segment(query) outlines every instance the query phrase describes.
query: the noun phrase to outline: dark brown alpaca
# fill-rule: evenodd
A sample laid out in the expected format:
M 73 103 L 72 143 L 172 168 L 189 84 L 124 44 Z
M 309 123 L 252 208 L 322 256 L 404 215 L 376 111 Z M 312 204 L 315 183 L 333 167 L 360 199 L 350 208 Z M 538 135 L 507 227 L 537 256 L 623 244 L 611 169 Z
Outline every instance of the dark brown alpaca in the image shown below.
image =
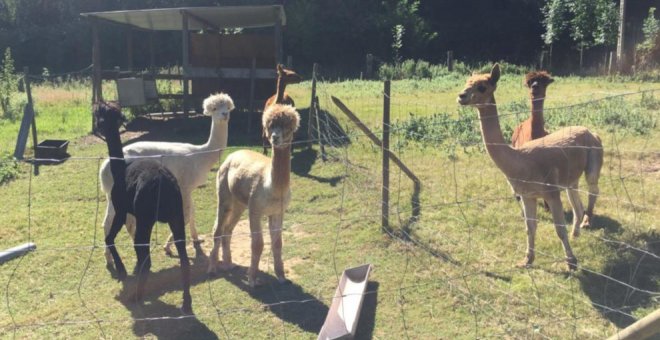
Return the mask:
M 268 107 L 274 104 L 281 104 L 295 106 L 294 100 L 285 92 L 286 85 L 291 84 L 296 84 L 302 82 L 302 77 L 292 70 L 284 68 L 282 64 L 277 64 L 277 72 L 278 76 L 277 81 L 276 93 L 269 98 L 267 100 L 264 107 L 264 113 Z M 269 142 L 264 131 L 262 129 L 263 154 L 266 154 L 269 146 Z
M 539 71 L 526 74 L 524 81 L 529 90 L 531 101 L 531 114 L 529 118 L 521 123 L 515 129 L 512 136 L 512 143 L 513 147 L 518 148 L 529 141 L 543 137 L 549 134 L 544 128 L 543 106 L 546 93 L 547 86 L 554 81 L 546 71 Z

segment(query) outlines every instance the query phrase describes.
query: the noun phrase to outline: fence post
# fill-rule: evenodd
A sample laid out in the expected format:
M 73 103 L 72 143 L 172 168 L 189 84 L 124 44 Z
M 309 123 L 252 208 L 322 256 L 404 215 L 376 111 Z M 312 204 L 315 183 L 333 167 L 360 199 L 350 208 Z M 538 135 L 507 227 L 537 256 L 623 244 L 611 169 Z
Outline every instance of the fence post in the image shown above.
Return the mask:
M 36 115 L 34 108 L 29 77 L 29 68 L 25 66 L 23 70 L 24 74 L 23 82 L 27 97 L 27 104 L 31 113 L 31 130 L 33 145 L 34 157 L 36 160 L 38 140 L 37 136 L 36 119 L 35 117 Z M 39 168 L 35 160 L 34 165 L 34 174 L 35 176 L 39 175 Z
M 319 145 L 321 153 L 321 159 L 325 162 L 327 158 L 326 157 L 325 150 L 322 138 L 320 126 L 319 109 L 319 101 L 318 96 L 314 98 L 313 103 L 313 108 L 309 108 L 314 110 L 314 116 L 316 121 L 317 135 Z
M 453 51 L 448 51 L 447 54 L 447 63 L 448 71 L 451 72 L 453 71 L 453 67 L 454 61 Z
M 249 112 L 247 122 L 247 133 L 249 137 L 251 135 L 252 117 L 254 111 L 255 89 L 256 65 L 256 57 L 253 57 L 251 62 L 250 75 L 250 89 L 248 107 Z
M 548 57 L 548 52 L 546 51 L 542 51 L 540 57 L 539 65 L 539 69 L 542 70 L 546 69 L 547 67 L 548 61 L 547 63 Z
M 383 110 L 383 120 L 382 153 L 382 228 L 386 231 L 390 231 L 389 222 L 389 176 L 390 142 L 390 84 L 390 80 L 386 80 L 384 83 Z
M 372 79 L 373 73 L 373 54 L 367 54 L 366 57 L 366 63 L 365 78 L 368 79 Z
M 612 71 L 613 62 L 613 58 L 614 52 L 612 51 L 609 52 L 608 70 L 608 75 L 611 75 Z
M 292 69 L 293 67 L 293 59 L 291 55 L 288 55 L 286 59 L 286 62 L 287 68 Z
M 313 65 L 312 77 L 312 81 L 311 98 L 310 105 L 308 111 L 308 129 L 307 133 L 308 139 L 308 146 L 307 144 L 308 149 L 311 149 L 313 142 L 312 138 L 313 134 L 312 131 L 313 127 L 312 126 L 313 118 L 314 104 L 316 96 L 316 77 L 318 65 L 319 64 L 315 63 Z

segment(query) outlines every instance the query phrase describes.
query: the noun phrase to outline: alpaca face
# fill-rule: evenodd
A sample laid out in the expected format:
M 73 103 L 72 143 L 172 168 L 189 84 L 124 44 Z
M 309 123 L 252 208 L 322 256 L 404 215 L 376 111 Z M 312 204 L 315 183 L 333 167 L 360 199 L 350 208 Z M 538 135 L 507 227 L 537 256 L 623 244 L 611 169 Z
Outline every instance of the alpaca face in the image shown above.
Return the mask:
M 499 64 L 495 64 L 490 74 L 477 74 L 470 77 L 467 81 L 464 89 L 459 94 L 456 101 L 461 105 L 467 105 L 472 106 L 491 103 L 496 86 L 500 76 Z
M 531 95 L 538 98 L 545 97 L 546 93 L 547 86 L 554 81 L 548 73 L 544 71 L 537 72 L 531 72 L 526 75 L 524 80 L 524 84 L 528 87 Z
M 230 117 L 230 113 L 234 108 L 234 104 L 232 99 L 226 94 L 222 93 L 218 93 L 210 96 L 204 100 L 203 104 L 204 110 L 204 115 L 210 116 L 215 120 L 228 121 Z
M 276 104 L 269 107 L 264 113 L 262 122 L 265 134 L 271 144 L 275 147 L 288 147 L 293 140 L 294 134 L 299 126 L 299 115 L 295 109 L 289 105 L 284 105 Z
M 119 127 L 122 123 L 126 121 L 125 117 L 121 111 L 119 104 L 115 102 L 99 102 L 94 104 L 93 111 L 93 115 L 95 116 L 96 126 L 97 131 L 104 131 L 107 129 L 115 129 Z
M 288 69 L 285 69 L 280 63 L 277 67 L 277 71 L 278 75 L 286 84 L 296 84 L 301 82 L 303 78 L 292 70 Z

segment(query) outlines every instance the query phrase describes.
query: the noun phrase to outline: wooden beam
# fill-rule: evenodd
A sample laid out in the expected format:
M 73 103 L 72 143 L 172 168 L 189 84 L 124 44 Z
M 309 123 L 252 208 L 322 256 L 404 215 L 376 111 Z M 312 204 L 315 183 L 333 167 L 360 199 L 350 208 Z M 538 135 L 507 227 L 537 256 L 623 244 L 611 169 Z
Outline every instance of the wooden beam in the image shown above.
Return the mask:
M 127 59 L 127 68 L 130 72 L 131 71 L 133 70 L 133 30 L 130 28 L 127 29 L 126 39 Z
M 251 75 L 251 68 L 221 68 L 199 67 L 188 67 L 188 72 L 186 76 L 188 78 L 213 78 L 236 79 L 250 79 Z M 255 79 L 276 79 L 276 73 L 274 69 L 259 69 L 255 68 L 254 73 Z
M 282 34 L 281 23 L 279 19 L 275 22 L 274 30 L 275 52 L 275 56 L 276 64 L 280 64 L 283 62 L 282 49 Z
M 189 87 L 189 77 L 188 79 L 190 66 L 189 59 L 189 55 L 190 51 L 189 46 L 189 29 L 188 12 L 181 10 L 182 18 L 182 50 L 183 72 L 183 111 L 185 115 L 188 111 L 187 102 L 188 101 Z
M 610 340 L 622 340 L 645 339 L 651 338 L 651 337 L 660 333 L 660 308 L 641 319 L 607 339 Z

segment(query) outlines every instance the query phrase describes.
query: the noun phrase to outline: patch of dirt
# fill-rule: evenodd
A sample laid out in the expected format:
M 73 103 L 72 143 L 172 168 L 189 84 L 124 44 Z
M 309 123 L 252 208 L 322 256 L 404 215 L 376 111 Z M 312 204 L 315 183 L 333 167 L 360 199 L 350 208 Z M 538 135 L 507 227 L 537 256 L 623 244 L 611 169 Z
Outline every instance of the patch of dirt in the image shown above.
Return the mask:
M 251 242 L 249 226 L 249 221 L 246 219 L 239 221 L 234 230 L 231 243 L 231 248 L 232 260 L 234 264 L 245 267 L 249 267 L 251 259 Z M 264 250 L 262 254 L 259 268 L 261 271 L 273 274 L 273 260 L 271 252 L 271 243 L 266 222 L 264 220 L 263 225 L 264 235 Z M 285 274 L 288 279 L 294 279 L 298 277 L 292 268 L 297 265 L 306 261 L 300 258 L 288 258 L 284 257 L 284 262 Z M 213 246 L 212 234 L 204 235 L 204 240 L 202 247 L 208 256 Z M 285 254 L 287 245 L 285 241 L 283 251 Z M 222 249 L 219 253 L 220 262 L 222 258 Z

